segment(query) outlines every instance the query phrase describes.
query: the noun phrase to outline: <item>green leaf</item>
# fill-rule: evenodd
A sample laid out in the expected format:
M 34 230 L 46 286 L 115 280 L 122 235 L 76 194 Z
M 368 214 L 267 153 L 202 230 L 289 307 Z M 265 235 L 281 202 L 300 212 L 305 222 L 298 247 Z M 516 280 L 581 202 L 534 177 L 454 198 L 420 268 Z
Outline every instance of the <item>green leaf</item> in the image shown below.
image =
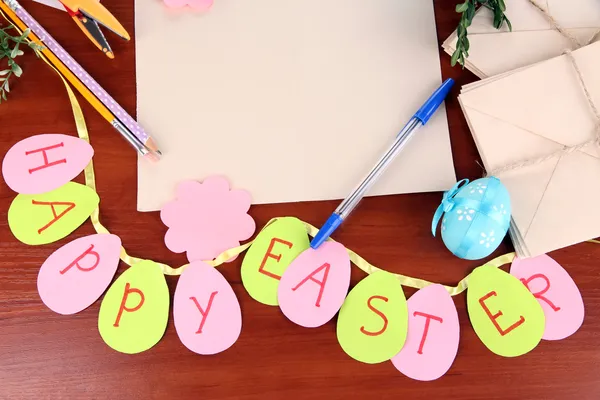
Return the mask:
M 19 48 L 20 43 L 17 43 L 13 49 L 10 56 L 12 58 L 14 58 L 18 56 Z M 22 52 L 21 53 L 22 55 Z
M 470 43 L 467 37 L 465 37 L 463 43 L 463 48 L 467 55 L 468 57 L 468 51 L 470 47 Z
M 451 66 L 455 66 L 460 55 L 460 52 L 457 48 L 452 55 L 451 60 Z
M 497 8 L 494 12 L 493 26 L 497 29 L 499 29 L 501 26 L 502 22 L 502 18 L 503 16 L 501 12 Z
M 461 37 L 465 36 L 467 32 L 465 27 L 464 27 L 462 23 L 458 25 L 457 32 L 458 36 Z
M 505 15 L 504 20 L 506 23 L 509 29 L 509 31 L 512 31 L 512 25 L 511 23 Z
M 506 11 L 506 6 L 504 2 L 504 0 L 496 0 L 498 1 L 498 5 L 500 9 L 502 12 Z
M 475 13 L 475 8 L 474 6 L 470 6 L 467 11 L 466 13 L 466 17 L 468 21 L 468 25 L 466 26 L 470 26 L 474 17 Z
M 457 13 L 462 13 L 466 11 L 469 6 L 469 0 L 466 0 L 464 3 L 456 5 L 456 7 L 455 9 Z
M 23 72 L 21 67 L 15 63 L 12 68 L 12 70 L 17 77 L 20 77 L 22 75 L 22 71 Z
M 0 71 L 0 76 L 2 76 L 6 75 L 12 71 L 8 69 L 7 69 L 5 70 Z
M 7 79 L 4 83 L 4 91 L 6 92 L 10 92 L 9 82 Z
M 7 100 L 6 93 L 6 91 L 3 91 L 2 94 L 2 98 L 3 100 Z

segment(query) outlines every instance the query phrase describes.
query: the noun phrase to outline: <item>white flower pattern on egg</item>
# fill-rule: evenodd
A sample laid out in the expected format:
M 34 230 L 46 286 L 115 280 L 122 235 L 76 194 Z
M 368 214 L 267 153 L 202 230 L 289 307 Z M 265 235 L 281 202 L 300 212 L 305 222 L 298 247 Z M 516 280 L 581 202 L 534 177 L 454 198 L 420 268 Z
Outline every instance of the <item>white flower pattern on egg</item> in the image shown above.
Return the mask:
M 494 205 L 493 208 L 493 210 L 503 215 L 506 215 L 507 213 L 507 211 L 505 207 L 504 208 L 504 204 L 500 204 L 499 206 Z
M 442 231 L 445 231 L 446 229 L 446 223 L 447 219 L 445 216 L 442 221 Z
M 481 232 L 480 236 L 481 236 L 479 243 L 487 248 L 488 248 L 494 243 L 496 239 L 494 235 L 494 231 L 493 230 L 486 234 L 485 232 Z
M 467 207 L 463 208 L 465 209 L 458 209 L 457 212 L 458 216 L 458 220 L 460 221 L 464 219 L 468 221 L 472 221 L 475 211 L 474 209 Z
M 483 194 L 485 189 L 487 189 L 487 185 L 481 183 L 477 183 L 474 187 L 471 188 L 470 193 L 473 194 L 477 193 L 482 194 Z

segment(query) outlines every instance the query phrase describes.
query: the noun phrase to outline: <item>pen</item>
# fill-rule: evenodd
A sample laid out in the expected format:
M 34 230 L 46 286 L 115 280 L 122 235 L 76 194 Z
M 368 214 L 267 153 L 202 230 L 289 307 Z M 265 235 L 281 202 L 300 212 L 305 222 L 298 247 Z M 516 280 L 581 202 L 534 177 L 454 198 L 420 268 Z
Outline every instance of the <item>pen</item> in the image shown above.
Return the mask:
M 444 101 L 454 83 L 453 79 L 447 79 L 430 97 L 413 116 L 399 133 L 394 141 L 373 168 L 363 180 L 342 202 L 331 215 L 315 236 L 310 245 L 313 249 L 317 249 L 322 243 L 326 241 L 356 207 L 360 201 L 385 170 L 404 147 L 417 130 L 426 123 Z
M 0 0 L 0 8 L 7 13 L 9 17 L 21 30 L 31 29 L 30 38 L 37 43 L 46 47 L 41 51 L 49 60 L 63 75 L 110 124 L 145 158 L 157 161 L 161 155 L 160 151 L 153 140 L 133 118 L 111 97 L 100 86 L 22 7 L 16 0 Z

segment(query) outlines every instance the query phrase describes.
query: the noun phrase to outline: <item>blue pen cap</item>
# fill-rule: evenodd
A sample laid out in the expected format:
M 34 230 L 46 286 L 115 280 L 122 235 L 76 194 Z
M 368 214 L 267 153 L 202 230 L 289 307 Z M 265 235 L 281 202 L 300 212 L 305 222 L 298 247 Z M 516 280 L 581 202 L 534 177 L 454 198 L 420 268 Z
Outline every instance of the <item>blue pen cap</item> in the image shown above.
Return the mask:
M 451 89 L 454 84 L 454 80 L 450 78 L 443 82 L 441 86 L 437 89 L 423 105 L 414 115 L 414 117 L 420 120 L 424 124 L 426 124 L 430 118 L 444 101 Z
M 342 217 L 334 212 L 328 219 L 318 232 L 310 244 L 311 248 L 316 249 L 327 240 L 334 231 L 340 226 L 343 221 Z

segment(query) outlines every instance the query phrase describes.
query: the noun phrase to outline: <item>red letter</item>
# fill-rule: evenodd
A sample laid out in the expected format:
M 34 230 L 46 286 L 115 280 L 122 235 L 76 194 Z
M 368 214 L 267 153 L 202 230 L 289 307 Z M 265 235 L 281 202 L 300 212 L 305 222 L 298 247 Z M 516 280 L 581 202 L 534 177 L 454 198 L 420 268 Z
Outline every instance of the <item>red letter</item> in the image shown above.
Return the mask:
M 321 300 L 325 285 L 327 281 L 330 265 L 329 263 L 325 263 L 305 278 L 297 285 L 291 291 L 295 291 L 301 286 L 309 280 L 310 280 L 316 283 L 320 286 L 319 293 L 315 305 L 316 307 L 320 307 L 320 300 Z M 322 282 L 316 279 L 313 277 L 318 273 L 325 268 Z
M 493 291 L 487 294 L 483 297 L 478 300 L 485 312 L 501 335 L 504 336 L 525 322 L 524 316 L 520 316 L 519 320 L 514 323 L 505 330 L 502 329 L 496 320 L 503 315 L 502 311 L 498 311 L 496 314 L 492 314 L 487 306 L 486 307 L 485 301 L 489 298 L 493 296 L 497 296 L 497 292 Z
M 131 288 L 129 283 L 126 283 L 124 294 L 122 300 L 117 317 L 113 326 L 115 327 L 119 327 L 119 324 L 123 311 L 132 312 L 139 310 L 142 306 L 145 300 L 143 292 L 140 290 L 135 288 Z M 137 293 L 140 297 L 139 304 L 132 308 L 128 308 L 126 305 L 127 299 L 130 293 Z
M 92 270 L 96 268 L 99 263 L 100 259 L 99 253 L 93 251 L 94 246 L 93 243 L 90 247 L 79 256 L 63 270 L 59 272 L 61 275 L 64 274 L 71 268 L 75 265 L 80 271 L 87 272 Z M 92 267 L 85 268 L 78 263 L 89 254 L 95 257 L 95 261 Z
M 40 202 L 35 200 L 31 200 L 33 205 L 41 205 L 50 206 L 54 217 L 55 218 L 38 230 L 38 234 L 40 234 L 56 222 L 66 214 L 74 208 L 75 208 L 76 204 L 71 202 Z M 61 212 L 58 216 L 55 209 L 55 205 L 60 206 L 66 206 L 68 207 Z
M 273 258 L 279 262 L 282 256 L 281 254 L 275 254 L 271 253 L 276 242 L 286 245 L 290 250 L 293 246 L 293 243 L 285 241 L 281 239 L 277 238 L 271 238 L 270 244 L 266 253 L 263 259 L 259 268 L 259 272 L 265 274 L 265 275 L 275 279 L 280 280 L 281 276 L 265 270 L 264 268 L 268 258 Z
M 388 321 L 387 317 L 382 312 L 378 310 L 370 304 L 373 299 L 379 299 L 388 302 L 388 298 L 381 296 L 374 295 L 370 297 L 367 301 L 367 305 L 369 308 L 383 319 L 384 323 L 383 327 L 379 331 L 375 332 L 368 332 L 363 325 L 359 330 L 364 334 L 370 336 L 378 336 L 385 332 L 386 328 L 387 330 Z
M 543 296 L 550 288 L 550 282 L 548 278 L 542 274 L 533 274 L 530 278 L 526 279 L 520 279 L 527 288 L 531 292 L 528 283 L 537 278 L 541 278 L 545 281 L 546 285 L 544 289 L 536 293 L 532 293 L 534 297 L 542 300 L 546 302 L 555 312 L 560 310 L 560 307 L 556 307 L 550 300 Z
M 191 299 L 193 301 L 200 312 L 202 316 L 202 319 L 196 334 L 200 334 L 202 333 L 202 329 L 204 325 L 209 313 L 214 299 L 218 292 L 219 291 L 216 291 L 211 293 L 206 310 L 205 312 L 202 307 L 200 305 L 195 297 L 190 297 L 190 301 Z
M 425 343 L 429 328 L 430 324 L 430 322 L 432 319 L 441 323 L 443 323 L 443 319 L 439 317 L 432 315 L 416 311 L 412 314 L 416 317 L 417 316 L 422 316 L 426 318 L 426 320 L 424 330 L 419 347 L 418 352 L 418 354 L 423 354 L 423 348 Z
M 42 152 L 44 160 L 44 164 L 29 170 L 30 174 L 39 170 L 44 169 L 56 165 L 67 162 L 66 159 L 61 159 L 57 161 L 49 162 L 48 157 L 46 151 L 65 146 L 62 142 L 61 143 L 54 145 L 26 152 L 25 155 L 36 154 L 34 153 Z

